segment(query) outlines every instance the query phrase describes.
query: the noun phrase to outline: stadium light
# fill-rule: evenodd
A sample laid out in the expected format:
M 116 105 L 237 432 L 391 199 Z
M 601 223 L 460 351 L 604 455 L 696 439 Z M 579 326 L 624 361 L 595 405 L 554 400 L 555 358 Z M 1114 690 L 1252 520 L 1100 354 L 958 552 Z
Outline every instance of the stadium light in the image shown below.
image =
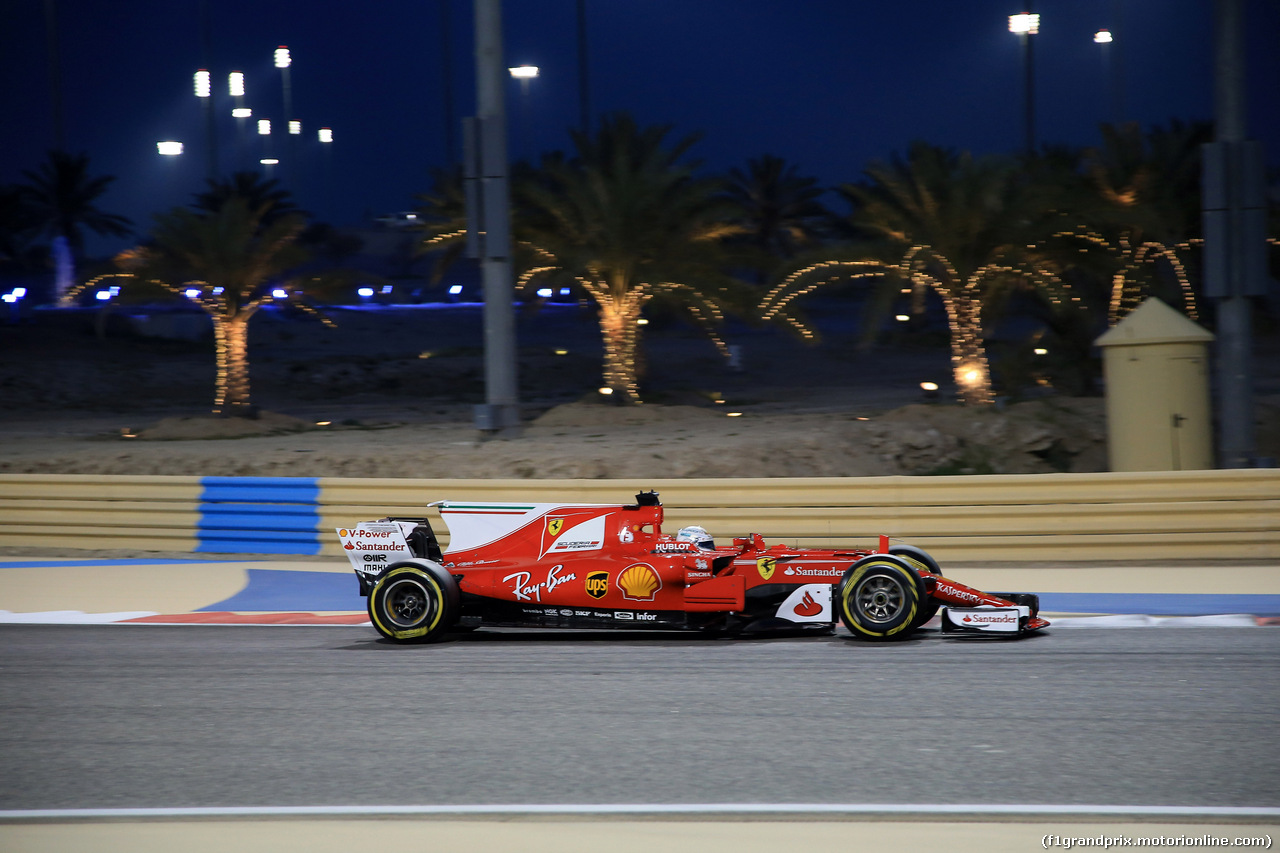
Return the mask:
M 288 68 L 291 64 L 291 59 L 289 49 L 285 46 L 279 46 L 274 53 L 274 63 L 276 68 Z
M 162 141 L 157 143 L 157 150 L 160 155 L 169 156 L 176 156 L 183 153 L 183 143 L 175 141 Z
M 245 80 L 243 72 L 237 71 L 232 71 L 228 77 L 229 95 L 233 97 L 243 97 L 245 94 Z
M 201 69 L 194 73 L 194 83 L 195 95 L 200 98 L 207 98 L 211 97 L 211 81 L 210 72 L 206 69 Z

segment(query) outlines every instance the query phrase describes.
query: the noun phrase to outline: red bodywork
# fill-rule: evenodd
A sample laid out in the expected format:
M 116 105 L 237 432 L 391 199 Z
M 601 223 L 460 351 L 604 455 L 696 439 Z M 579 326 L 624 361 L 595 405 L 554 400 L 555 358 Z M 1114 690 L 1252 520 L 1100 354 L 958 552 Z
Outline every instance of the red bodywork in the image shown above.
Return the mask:
M 456 580 L 464 601 L 507 604 L 506 612 L 518 616 L 493 621 L 497 624 L 517 624 L 527 618 L 620 618 L 619 611 L 635 623 L 649 622 L 655 627 L 685 622 L 685 614 L 731 614 L 746 611 L 752 590 L 766 586 L 782 609 L 773 616 L 803 624 L 836 622 L 827 588 L 840 582 L 851 565 L 863 557 L 890 552 L 888 537 L 880 537 L 879 549 L 817 549 L 768 546 L 760 535 L 733 539 L 732 545 L 708 550 L 662 534 L 663 507 L 655 505 L 637 505 L 440 504 L 441 513 L 453 534 L 453 543 L 440 562 Z M 942 604 L 961 606 L 1014 606 L 1011 602 L 928 572 L 914 569 L 923 580 L 927 594 Z M 1049 623 L 1034 616 L 1024 630 L 1043 628 Z M 792 596 L 786 587 L 807 588 Z

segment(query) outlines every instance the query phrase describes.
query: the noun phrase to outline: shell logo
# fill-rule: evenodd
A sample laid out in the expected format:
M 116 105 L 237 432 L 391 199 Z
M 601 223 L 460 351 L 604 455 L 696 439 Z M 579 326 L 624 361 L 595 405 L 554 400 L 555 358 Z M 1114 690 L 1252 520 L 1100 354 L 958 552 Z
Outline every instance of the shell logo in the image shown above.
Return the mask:
M 661 589 L 661 581 L 656 571 L 649 565 L 642 563 L 638 563 L 630 566 L 622 571 L 617 578 L 617 584 L 625 599 L 644 601 L 653 601 L 657 591 Z
M 340 529 L 337 531 L 339 536 L 343 538 L 347 537 L 350 533 L 350 531 L 346 529 Z

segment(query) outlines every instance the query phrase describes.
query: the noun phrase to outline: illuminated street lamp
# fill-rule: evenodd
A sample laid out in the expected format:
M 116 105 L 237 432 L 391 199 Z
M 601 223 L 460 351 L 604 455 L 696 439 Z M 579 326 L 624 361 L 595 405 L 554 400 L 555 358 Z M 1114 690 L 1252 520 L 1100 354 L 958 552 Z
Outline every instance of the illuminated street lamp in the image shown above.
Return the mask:
M 277 47 L 274 53 L 274 65 L 281 70 L 283 99 L 284 119 L 290 124 L 286 125 L 290 137 L 287 142 L 289 158 L 291 162 L 290 169 L 295 170 L 295 146 L 291 137 L 301 132 L 300 124 L 297 132 L 293 130 L 292 123 L 294 119 L 292 100 L 290 68 L 292 63 L 290 50 L 284 45 Z
M 531 155 L 528 142 L 530 133 L 529 96 L 531 81 L 539 76 L 539 67 L 531 65 L 523 65 L 508 68 L 509 73 L 512 78 L 519 81 L 521 88 L 521 146 L 530 157 Z
M 210 179 L 217 175 L 216 150 L 216 135 L 213 110 L 212 85 L 210 72 L 206 69 L 198 69 L 194 75 L 194 91 L 197 98 L 201 99 L 205 115 L 206 131 L 206 143 L 208 147 L 208 171 Z
M 1097 31 L 1093 37 L 1093 42 L 1098 45 L 1101 55 L 1103 74 L 1111 91 L 1111 119 L 1114 124 L 1120 124 L 1124 119 L 1122 78 L 1119 45 L 1113 47 L 1114 35 L 1110 30 L 1105 28 Z
M 233 98 L 234 106 L 231 113 L 236 120 L 236 153 L 235 160 L 238 168 L 243 168 L 245 157 L 245 120 L 252 115 L 252 110 L 244 106 L 245 86 L 245 74 L 240 71 L 233 71 L 228 74 L 228 94 Z
M 1033 50 L 1031 36 L 1039 33 L 1040 15 L 1030 12 L 1008 16 L 1008 31 L 1017 35 L 1022 43 L 1024 62 L 1025 84 L 1025 119 L 1026 153 L 1029 157 L 1035 153 L 1035 132 Z

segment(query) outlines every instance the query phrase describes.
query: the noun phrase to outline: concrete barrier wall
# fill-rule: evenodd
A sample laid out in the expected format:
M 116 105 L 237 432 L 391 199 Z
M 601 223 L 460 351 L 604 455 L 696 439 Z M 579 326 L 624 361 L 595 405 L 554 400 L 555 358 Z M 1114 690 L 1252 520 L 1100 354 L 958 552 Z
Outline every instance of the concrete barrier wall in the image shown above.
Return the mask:
M 1280 560 L 1280 470 L 921 477 L 748 479 L 616 481 L 596 480 L 464 480 L 46 475 L 0 475 L 0 546 L 273 554 L 340 554 L 334 528 L 388 515 L 431 518 L 443 541 L 448 539 L 438 514 L 425 505 L 440 500 L 624 503 L 642 488 L 661 492 L 669 530 L 697 522 L 725 542 L 732 536 L 760 533 L 770 540 L 812 545 L 869 545 L 882 533 L 925 547 L 943 561 L 1048 561 L 1208 559 Z

